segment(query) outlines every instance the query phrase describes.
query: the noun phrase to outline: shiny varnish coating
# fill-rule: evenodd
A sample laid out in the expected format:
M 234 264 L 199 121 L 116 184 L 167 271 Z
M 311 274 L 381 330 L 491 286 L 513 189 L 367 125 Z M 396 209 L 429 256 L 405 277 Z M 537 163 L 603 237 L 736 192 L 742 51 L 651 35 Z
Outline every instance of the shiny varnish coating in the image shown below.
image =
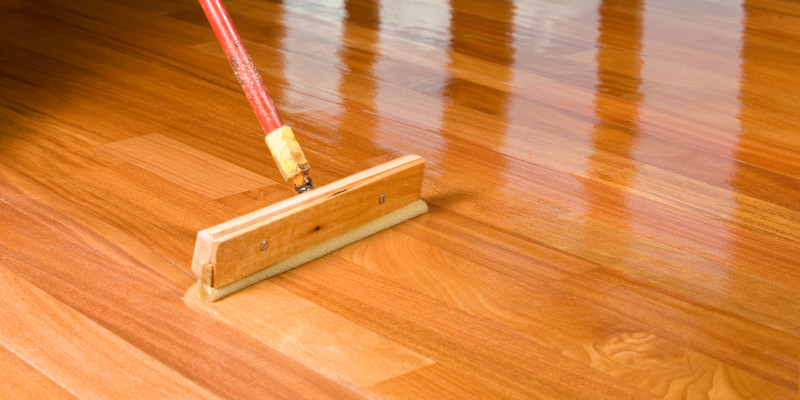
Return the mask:
M 789 0 L 568 0 L 402 0 L 229 0 L 225 2 L 286 123 L 294 128 L 321 186 L 405 154 L 420 154 L 427 162 L 422 196 L 431 207 L 428 213 L 208 306 L 185 293 L 196 279 L 188 271 L 197 231 L 295 195 L 272 164 L 256 120 L 198 4 L 191 0 L 8 1 L 0 9 L 0 398 L 162 398 L 627 399 L 797 399 L 800 344 L 800 5 Z

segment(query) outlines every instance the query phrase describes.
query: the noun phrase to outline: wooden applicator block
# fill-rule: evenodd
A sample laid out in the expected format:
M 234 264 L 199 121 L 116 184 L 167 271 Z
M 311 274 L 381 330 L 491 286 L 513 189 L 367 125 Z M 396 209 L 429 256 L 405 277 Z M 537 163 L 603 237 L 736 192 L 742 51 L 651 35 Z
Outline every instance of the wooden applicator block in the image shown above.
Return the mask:
M 346 245 L 427 211 L 427 207 L 420 197 L 423 176 L 424 162 L 419 156 L 404 156 L 322 187 L 272 205 L 199 232 L 191 268 L 200 278 L 198 292 L 202 298 L 213 301 L 259 281 L 305 263 Z

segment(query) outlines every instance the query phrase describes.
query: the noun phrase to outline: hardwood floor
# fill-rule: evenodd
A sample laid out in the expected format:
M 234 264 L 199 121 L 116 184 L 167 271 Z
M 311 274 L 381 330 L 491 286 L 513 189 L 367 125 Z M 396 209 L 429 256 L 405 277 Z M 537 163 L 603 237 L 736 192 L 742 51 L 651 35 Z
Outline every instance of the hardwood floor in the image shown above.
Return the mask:
M 198 4 L 194 1 L 80 0 L 71 2 L 11 0 L 0 5 L 0 349 L 1 398 L 154 398 L 627 399 L 797 399 L 800 373 L 800 4 L 786 0 L 683 0 L 664 2 L 641 0 L 449 0 L 229 0 L 225 1 L 285 122 L 293 127 L 312 166 L 314 181 L 323 185 L 405 154 L 419 154 L 427 161 L 423 193 L 430 212 L 213 304 L 195 298 L 190 267 L 196 232 L 294 195 L 274 167 L 258 125 Z

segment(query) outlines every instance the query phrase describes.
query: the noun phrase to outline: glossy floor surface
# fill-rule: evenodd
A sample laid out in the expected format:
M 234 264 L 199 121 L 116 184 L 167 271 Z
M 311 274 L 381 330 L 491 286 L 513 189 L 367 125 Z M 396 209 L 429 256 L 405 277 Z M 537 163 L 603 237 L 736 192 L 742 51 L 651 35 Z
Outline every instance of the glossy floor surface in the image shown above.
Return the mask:
M 0 372 L 3 398 L 208 398 L 587 399 L 797 399 L 800 334 L 800 4 L 787 0 L 520 0 L 268 0 L 227 0 L 227 5 L 286 122 L 295 128 L 318 184 L 328 183 L 403 154 L 420 154 L 427 162 L 423 193 L 431 212 L 209 306 L 186 294 L 195 279 L 187 273 L 197 231 L 291 196 L 267 153 L 259 127 L 198 5 L 192 1 L 10 0 L 0 5 Z

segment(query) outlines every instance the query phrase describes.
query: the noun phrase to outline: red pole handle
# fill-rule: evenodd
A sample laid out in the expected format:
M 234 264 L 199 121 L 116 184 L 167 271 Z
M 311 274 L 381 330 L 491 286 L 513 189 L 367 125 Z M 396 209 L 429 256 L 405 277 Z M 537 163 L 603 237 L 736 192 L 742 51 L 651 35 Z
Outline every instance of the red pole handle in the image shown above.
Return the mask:
M 220 0 L 199 0 L 201 5 L 222 48 L 249 102 L 266 134 L 276 130 L 283 126 L 283 122 L 277 112 L 264 84 L 231 19 L 225 7 Z

